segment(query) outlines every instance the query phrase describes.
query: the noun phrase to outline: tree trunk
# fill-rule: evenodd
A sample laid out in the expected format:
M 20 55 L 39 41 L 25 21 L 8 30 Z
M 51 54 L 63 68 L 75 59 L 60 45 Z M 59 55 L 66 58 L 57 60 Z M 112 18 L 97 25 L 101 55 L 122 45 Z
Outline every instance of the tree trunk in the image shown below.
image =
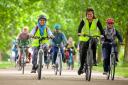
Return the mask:
M 0 61 L 2 61 L 2 55 L 0 51 Z
M 125 50 L 124 53 L 125 51 L 124 56 L 124 61 L 127 62 L 128 62 L 128 23 L 127 25 L 125 37 Z

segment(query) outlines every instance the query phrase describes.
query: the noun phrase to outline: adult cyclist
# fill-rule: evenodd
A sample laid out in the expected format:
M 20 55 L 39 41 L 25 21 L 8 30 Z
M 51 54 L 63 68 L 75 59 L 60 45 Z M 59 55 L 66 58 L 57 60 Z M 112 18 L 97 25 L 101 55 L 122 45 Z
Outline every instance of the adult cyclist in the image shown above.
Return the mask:
M 54 30 L 55 29 L 53 33 L 54 37 L 51 42 L 52 42 L 53 58 L 52 63 L 53 68 L 55 66 L 55 62 L 57 57 L 58 48 L 57 45 L 60 45 L 61 47 L 62 58 L 65 63 L 64 50 L 63 48 L 65 47 L 63 46 L 67 44 L 67 39 L 64 33 L 60 31 L 61 27 L 61 25 L 59 24 L 55 24 L 54 26 Z
M 102 33 L 103 35 L 103 29 L 100 21 L 96 18 L 94 14 L 94 10 L 91 8 L 87 8 L 86 13 L 86 17 L 82 19 L 82 21 L 80 23 L 78 30 L 79 39 L 80 43 L 80 47 L 79 45 L 80 49 L 79 48 L 80 52 L 80 66 L 78 71 L 78 75 L 79 75 L 83 73 L 83 69 L 85 61 L 86 56 L 87 54 L 87 50 L 89 46 L 89 38 L 84 36 L 80 36 L 84 34 L 95 36 L 93 35 L 99 35 L 99 31 L 101 35 Z M 93 56 L 94 65 L 96 66 L 97 65 L 96 58 L 96 50 L 97 40 L 95 40 L 97 39 L 93 40 L 92 46 Z M 99 29 L 96 28 L 98 27 Z
M 47 25 L 47 20 L 46 16 L 42 15 L 40 15 L 38 19 L 38 23 L 32 30 L 30 34 L 31 34 L 31 36 L 46 37 L 53 37 L 53 35 L 50 29 Z M 31 73 L 36 73 L 37 67 L 38 67 L 37 64 L 37 56 L 39 48 L 39 43 L 38 39 L 34 39 L 32 42 L 33 51 L 32 60 L 32 64 L 33 64 L 32 68 Z M 43 43 L 45 47 L 43 48 L 45 49 L 44 52 L 45 52 L 44 57 L 46 61 L 47 55 L 46 53 L 48 52 L 46 52 L 48 49 L 49 40 L 46 38 L 46 39 L 42 41 L 42 45 Z

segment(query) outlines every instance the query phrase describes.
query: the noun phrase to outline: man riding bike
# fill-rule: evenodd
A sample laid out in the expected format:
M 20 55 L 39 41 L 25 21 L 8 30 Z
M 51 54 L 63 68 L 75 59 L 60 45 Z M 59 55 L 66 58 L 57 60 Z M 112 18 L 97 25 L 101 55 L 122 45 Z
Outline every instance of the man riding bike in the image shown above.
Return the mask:
M 31 34 L 31 36 L 46 37 L 53 37 L 53 35 L 51 31 L 47 26 L 47 22 L 46 24 L 47 20 L 46 17 L 44 15 L 40 15 L 38 19 L 38 25 L 37 23 L 36 27 L 33 28 L 30 34 Z M 37 47 L 39 47 L 39 43 L 38 39 L 34 39 L 32 42 L 33 52 L 32 60 L 32 64 L 33 64 L 31 73 L 36 73 L 37 67 L 37 56 L 39 48 Z M 46 55 L 48 48 L 49 41 L 50 40 L 46 39 L 42 41 L 42 45 L 43 43 L 45 47 L 43 48 L 45 48 L 44 52 L 45 54 L 44 55 L 45 61 L 47 58 L 47 53 Z
M 82 74 L 83 73 L 83 69 L 85 61 L 85 59 L 87 55 L 87 50 L 89 46 L 89 38 L 81 35 L 86 34 L 91 36 L 98 35 L 99 35 L 99 30 L 101 34 L 103 34 L 103 30 L 102 26 L 100 22 L 96 17 L 95 19 L 94 10 L 91 8 L 87 8 L 86 13 L 86 18 L 83 18 L 81 22 L 80 23 L 78 30 L 79 42 L 80 40 L 80 44 L 79 48 L 80 46 L 79 52 L 80 50 L 80 67 L 78 71 L 78 75 Z M 96 50 L 97 40 L 95 39 L 92 44 L 93 56 L 93 61 L 95 66 L 97 65 L 96 60 Z M 96 28 L 98 27 L 99 29 Z
M 116 55 L 115 54 L 116 58 L 116 61 L 118 61 L 118 54 L 116 40 L 115 42 L 116 36 L 121 44 L 123 41 L 122 37 L 116 29 L 115 30 L 114 23 L 114 19 L 112 18 L 108 18 L 106 21 L 107 26 L 106 27 L 104 31 L 104 36 L 102 38 L 103 43 L 102 47 L 103 57 L 103 64 L 104 72 L 103 73 L 104 75 L 107 74 L 107 73 L 109 69 L 110 56 L 112 45 L 114 45 L 114 52 Z M 112 44 L 109 43 L 116 43 L 111 45 Z
M 57 57 L 58 48 L 57 45 L 60 45 L 61 46 L 61 50 L 62 56 L 63 61 L 65 61 L 64 52 L 63 47 L 64 49 L 64 45 L 66 45 L 67 41 L 67 39 L 64 34 L 64 32 L 63 34 L 60 30 L 61 26 L 60 24 L 55 24 L 54 26 L 54 30 L 55 29 L 53 33 L 54 37 L 52 40 L 52 44 L 53 56 L 53 61 L 52 59 L 53 68 L 55 66 L 55 62 Z

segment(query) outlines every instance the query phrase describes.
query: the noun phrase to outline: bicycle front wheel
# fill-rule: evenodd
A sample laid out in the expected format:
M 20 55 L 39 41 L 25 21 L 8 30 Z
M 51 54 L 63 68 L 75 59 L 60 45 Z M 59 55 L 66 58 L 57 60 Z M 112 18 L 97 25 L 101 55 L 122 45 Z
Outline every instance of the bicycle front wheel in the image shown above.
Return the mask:
M 25 63 L 26 54 L 23 50 L 23 54 L 21 58 L 21 64 L 22 74 L 24 74 L 25 67 L 26 61 Z
M 42 65 L 42 62 L 43 52 L 40 51 L 39 53 L 39 57 L 37 58 L 39 58 L 38 63 L 38 80 L 42 79 L 41 78 Z
M 116 63 L 115 54 L 112 54 L 110 58 L 110 63 L 111 71 L 110 69 L 111 80 L 114 80 L 115 74 L 115 65 Z
M 59 63 L 58 66 L 59 64 L 58 70 L 59 68 L 59 75 L 61 75 L 62 71 L 62 55 L 60 54 L 58 55 L 59 59 Z
M 92 68 L 93 60 L 93 53 L 91 49 L 87 51 L 86 62 L 86 80 L 90 81 L 91 79 Z

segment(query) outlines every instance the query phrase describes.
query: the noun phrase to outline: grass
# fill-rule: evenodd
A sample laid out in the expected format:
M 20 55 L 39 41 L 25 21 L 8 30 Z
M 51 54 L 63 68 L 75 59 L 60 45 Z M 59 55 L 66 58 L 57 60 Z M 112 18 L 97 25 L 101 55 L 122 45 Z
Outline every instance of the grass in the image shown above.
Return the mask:
M 0 69 L 5 69 L 9 68 L 14 67 L 14 63 L 13 63 L 6 61 L 0 61 Z
M 121 66 L 117 65 L 116 70 L 115 76 L 116 75 L 117 76 L 121 76 L 127 78 L 128 78 L 128 66 Z M 93 67 L 93 69 L 94 71 L 103 72 L 103 67 L 101 63 L 100 65 L 96 66 Z
M 123 64 L 125 65 L 117 65 L 116 68 L 116 74 L 114 75 L 119 76 L 123 77 L 128 78 L 128 64 Z M 99 72 L 103 73 L 103 64 L 101 63 L 99 64 L 97 65 L 99 66 L 93 66 L 93 71 Z M 75 62 L 74 67 L 74 68 L 78 70 L 79 66 L 79 64 Z

